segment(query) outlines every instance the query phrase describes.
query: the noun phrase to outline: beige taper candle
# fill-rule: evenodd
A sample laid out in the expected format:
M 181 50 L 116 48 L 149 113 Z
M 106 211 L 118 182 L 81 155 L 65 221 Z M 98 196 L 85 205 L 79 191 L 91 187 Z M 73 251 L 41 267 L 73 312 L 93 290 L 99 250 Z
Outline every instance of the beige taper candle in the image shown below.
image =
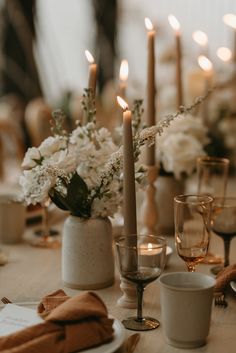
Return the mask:
M 147 35 L 147 114 L 146 118 L 147 126 L 152 126 L 156 124 L 155 117 L 155 96 L 156 92 L 155 83 L 155 31 L 151 22 L 148 18 L 145 18 L 145 25 L 148 30 Z M 155 145 L 151 145 L 153 146 L 147 147 L 146 160 L 146 165 L 155 165 Z
M 168 19 L 171 26 L 174 30 L 176 43 L 176 81 L 177 99 L 176 104 L 177 102 L 177 110 L 184 103 L 183 98 L 183 94 L 182 75 L 182 68 L 181 64 L 182 56 L 181 42 L 180 25 L 178 21 L 175 16 L 169 14 Z
M 184 104 L 183 99 L 183 93 L 182 74 L 182 55 L 181 44 L 180 33 L 178 32 L 177 31 L 175 35 L 176 39 L 176 75 L 177 93 L 177 109 Z
M 89 75 L 88 84 L 88 88 L 91 88 L 94 95 L 95 98 L 96 91 L 97 73 L 97 65 L 94 61 L 94 59 L 91 53 L 87 50 L 86 49 L 85 54 L 89 63 Z
M 133 141 L 132 132 L 132 116 L 127 104 L 122 98 L 118 96 L 117 99 L 119 104 L 125 109 L 126 109 L 123 113 L 123 198 L 124 220 L 124 234 L 126 235 L 137 234 L 136 206 L 135 178 L 134 161 Z
M 94 94 L 95 97 L 96 91 L 97 74 L 97 64 L 93 63 L 89 65 L 89 76 L 88 87 L 91 88 Z

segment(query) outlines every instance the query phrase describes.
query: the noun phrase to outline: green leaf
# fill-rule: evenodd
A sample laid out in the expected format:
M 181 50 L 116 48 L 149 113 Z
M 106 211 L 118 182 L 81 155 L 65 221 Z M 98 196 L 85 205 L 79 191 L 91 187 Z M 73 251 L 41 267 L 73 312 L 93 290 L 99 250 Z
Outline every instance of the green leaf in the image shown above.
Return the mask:
M 66 198 L 61 195 L 58 191 L 52 188 L 52 189 L 49 190 L 49 195 L 53 203 L 59 208 L 66 211 L 69 210 L 69 206 L 67 205 Z
M 72 214 L 82 217 L 90 217 L 91 213 L 91 204 L 88 200 L 89 195 L 89 191 L 87 185 L 81 177 L 76 173 L 75 173 L 70 181 L 68 185 L 67 192 L 67 202 L 70 207 Z

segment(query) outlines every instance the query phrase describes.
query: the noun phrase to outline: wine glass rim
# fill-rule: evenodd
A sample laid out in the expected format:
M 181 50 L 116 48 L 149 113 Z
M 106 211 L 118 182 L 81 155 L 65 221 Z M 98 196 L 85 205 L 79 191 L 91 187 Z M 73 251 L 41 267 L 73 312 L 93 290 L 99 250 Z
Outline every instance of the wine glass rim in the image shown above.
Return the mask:
M 148 235 L 142 234 L 133 234 L 129 235 L 124 235 L 116 237 L 115 240 L 116 245 L 120 246 L 121 247 L 132 248 L 136 248 L 138 247 L 134 245 L 122 244 L 121 241 L 124 240 L 129 237 L 136 237 L 137 239 L 143 237 L 149 237 L 155 239 L 157 239 L 161 241 L 159 244 L 153 243 L 152 244 L 152 249 L 162 248 L 163 246 L 167 246 L 167 240 L 162 236 L 152 234 Z M 150 241 L 149 243 L 151 243 Z
M 229 165 L 230 160 L 224 157 L 219 157 L 203 156 L 199 156 L 201 157 L 197 157 L 197 162 L 200 163 L 204 164 L 211 163 L 213 165 L 222 164 Z
M 182 194 L 174 197 L 174 201 L 177 203 L 184 204 L 203 204 L 201 203 L 209 204 L 207 203 L 211 204 L 213 202 L 214 198 L 208 195 L 188 194 Z M 192 197 L 192 201 L 191 199 Z M 194 199 L 195 197 L 195 201 Z

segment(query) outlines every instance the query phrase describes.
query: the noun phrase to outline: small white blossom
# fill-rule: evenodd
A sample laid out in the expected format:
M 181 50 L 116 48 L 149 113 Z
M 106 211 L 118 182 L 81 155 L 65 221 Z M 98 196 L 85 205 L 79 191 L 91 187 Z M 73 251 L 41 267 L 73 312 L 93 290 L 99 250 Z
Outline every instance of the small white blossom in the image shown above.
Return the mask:
M 32 147 L 28 149 L 26 153 L 22 163 L 22 167 L 24 170 L 31 169 L 36 166 L 36 165 L 40 163 L 41 157 L 41 155 L 38 149 L 34 147 Z

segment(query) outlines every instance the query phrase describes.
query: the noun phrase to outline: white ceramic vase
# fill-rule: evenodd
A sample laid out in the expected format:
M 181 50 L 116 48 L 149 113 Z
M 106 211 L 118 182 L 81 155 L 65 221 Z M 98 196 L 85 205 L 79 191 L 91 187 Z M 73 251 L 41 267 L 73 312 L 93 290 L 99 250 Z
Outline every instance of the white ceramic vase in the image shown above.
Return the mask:
M 177 195 L 183 194 L 185 188 L 183 180 L 179 180 L 175 179 L 171 174 L 166 176 L 158 176 L 155 183 L 156 191 L 156 202 L 157 206 L 158 218 L 157 229 L 158 233 L 162 233 L 164 235 L 174 235 L 174 197 Z
M 107 287 L 113 284 L 114 280 L 114 258 L 112 244 L 112 228 L 110 220 L 107 218 L 94 218 L 85 219 L 73 216 L 69 216 L 64 223 L 62 239 L 62 280 L 65 286 L 72 288 L 88 290 L 93 289 L 99 289 Z

